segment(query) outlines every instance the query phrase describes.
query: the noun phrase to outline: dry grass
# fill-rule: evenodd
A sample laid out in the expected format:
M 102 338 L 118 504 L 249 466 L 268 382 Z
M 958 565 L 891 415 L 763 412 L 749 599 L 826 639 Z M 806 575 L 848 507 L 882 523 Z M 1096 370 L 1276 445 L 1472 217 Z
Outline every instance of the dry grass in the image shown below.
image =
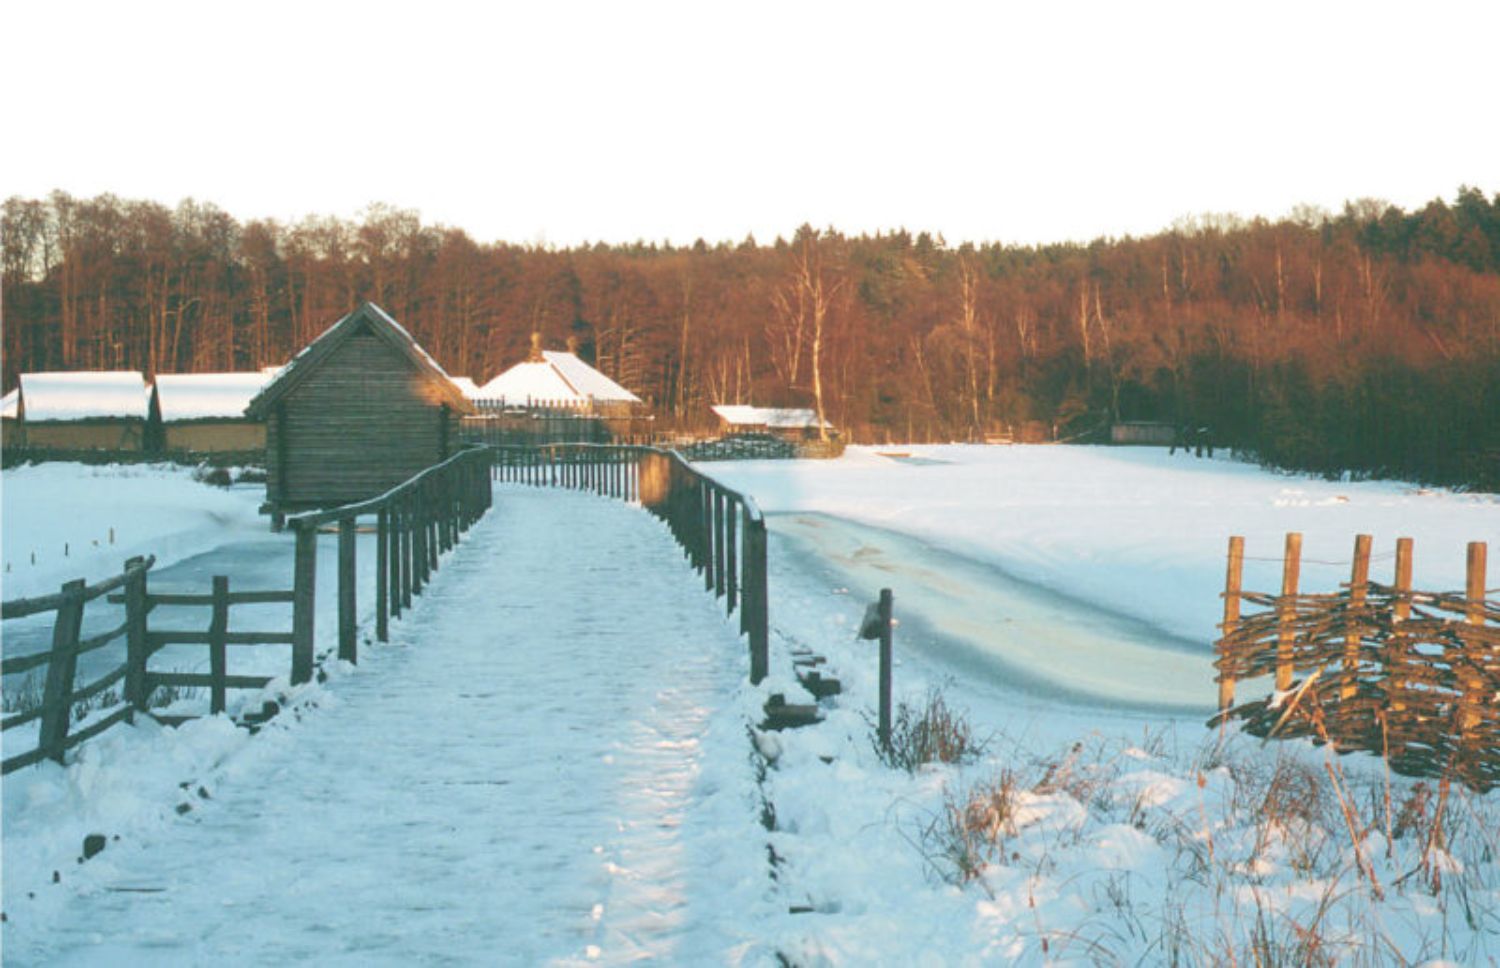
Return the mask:
M 914 708 L 903 702 L 898 705 L 892 718 L 891 739 L 889 746 L 881 743 L 877 732 L 872 729 L 871 738 L 877 753 L 888 766 L 914 772 L 923 765 L 933 763 L 956 764 L 974 761 L 984 753 L 987 743 L 976 736 L 966 713 L 949 707 L 940 691 L 931 690 L 920 707 Z

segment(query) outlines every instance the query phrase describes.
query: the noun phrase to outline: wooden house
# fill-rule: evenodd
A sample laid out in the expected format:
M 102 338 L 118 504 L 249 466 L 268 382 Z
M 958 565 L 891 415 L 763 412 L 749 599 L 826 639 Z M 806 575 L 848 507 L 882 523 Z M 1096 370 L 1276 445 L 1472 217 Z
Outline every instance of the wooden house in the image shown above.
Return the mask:
M 720 421 L 720 432 L 726 434 L 770 434 L 791 441 L 813 440 L 819 437 L 819 422 L 815 411 L 809 408 L 773 408 L 734 404 L 718 404 L 711 408 Z M 822 426 L 830 434 L 834 434 L 834 428 L 825 421 Z
M 567 352 L 542 350 L 540 334 L 532 335 L 532 349 L 528 359 L 509 368 L 479 388 L 479 397 L 494 409 L 519 408 L 539 408 L 608 417 L 629 417 L 643 404 L 640 398 L 578 357 L 572 347 Z
M 378 306 L 367 302 L 332 326 L 294 358 L 247 404 L 246 417 L 266 423 L 267 509 L 277 516 L 288 510 L 330 506 L 375 497 L 452 454 L 459 446 L 458 423 L 473 407 L 440 366 L 413 339 L 408 332 Z
M 105 372 L 50 372 L 21 374 L 16 404 L 19 444 L 32 449 L 140 451 L 143 447 L 150 392 L 141 373 L 132 371 Z
M 247 418 L 245 411 L 250 401 L 272 380 L 273 372 L 187 374 L 157 374 L 152 391 L 150 407 L 151 434 L 165 451 L 194 453 L 263 452 L 266 444 L 265 423 Z

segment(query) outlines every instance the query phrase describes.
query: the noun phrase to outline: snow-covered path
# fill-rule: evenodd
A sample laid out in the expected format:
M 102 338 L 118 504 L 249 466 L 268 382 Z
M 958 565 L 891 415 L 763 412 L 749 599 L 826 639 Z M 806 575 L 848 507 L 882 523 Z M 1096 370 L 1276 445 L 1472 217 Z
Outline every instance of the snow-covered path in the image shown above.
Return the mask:
M 4 950 L 6 964 L 371 964 L 621 962 L 648 956 L 674 962 L 723 961 L 742 946 L 748 904 L 764 892 L 764 845 L 753 836 L 755 813 L 733 771 L 747 772 L 742 721 L 729 708 L 745 670 L 744 646 L 658 521 L 592 495 L 501 488 L 494 511 L 471 532 L 385 647 L 366 647 L 359 670 L 337 678 L 303 720 L 266 729 L 205 797 L 188 792 L 195 809 L 147 837 L 115 845 L 74 874 L 66 904 L 39 926 L 12 908 Z

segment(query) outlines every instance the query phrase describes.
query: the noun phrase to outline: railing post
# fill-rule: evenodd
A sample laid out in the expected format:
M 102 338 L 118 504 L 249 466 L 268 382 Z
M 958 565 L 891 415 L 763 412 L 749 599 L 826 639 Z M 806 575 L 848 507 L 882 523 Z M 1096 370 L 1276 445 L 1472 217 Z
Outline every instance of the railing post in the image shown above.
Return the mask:
M 72 694 L 77 662 L 77 651 L 84 607 L 85 581 L 78 579 L 63 584 L 60 590 L 62 598 L 56 614 L 42 702 L 38 744 L 44 755 L 58 762 L 63 762 L 67 736 L 72 717 Z
M 356 563 L 356 518 L 352 515 L 338 519 L 338 654 L 340 660 L 357 663 Z
M 753 605 L 753 616 L 750 624 L 751 684 L 759 684 L 769 672 L 768 645 L 769 641 L 767 551 L 765 523 L 763 519 L 755 519 L 746 536 L 753 536 L 754 549 L 751 558 L 751 582 L 754 588 Z
M 400 579 L 400 603 L 402 610 L 411 608 L 415 579 L 414 571 L 415 553 L 415 526 L 411 496 L 410 492 L 400 497 L 399 561 Z
M 314 650 L 316 562 L 317 528 L 307 526 L 297 520 L 294 524 L 295 542 L 293 611 L 293 638 L 291 680 L 293 685 L 309 682 L 312 677 Z
M 1367 534 L 1356 535 L 1351 573 L 1348 609 L 1345 619 L 1345 639 L 1343 661 L 1343 682 L 1340 689 L 1340 700 L 1345 701 L 1353 699 L 1358 691 L 1358 680 L 1360 661 L 1360 650 L 1364 632 L 1363 619 L 1367 597 L 1370 556 L 1373 537 Z
M 1286 535 L 1285 543 L 1281 597 L 1278 606 L 1278 639 L 1275 689 L 1283 693 L 1291 688 L 1294 669 L 1294 651 L 1296 634 L 1293 625 L 1297 610 L 1295 599 L 1298 594 L 1302 533 L 1290 532 Z
M 212 580 L 212 615 L 208 632 L 210 654 L 211 692 L 210 712 L 215 715 L 225 712 L 227 705 L 227 688 L 226 683 L 227 669 L 226 638 L 229 605 L 228 598 L 229 578 L 224 575 L 215 575 Z
M 738 501 L 730 499 L 727 504 L 725 512 L 726 542 L 726 569 L 727 575 L 726 614 L 733 614 L 738 604 L 739 598 L 738 552 L 737 525 L 740 505 Z
M 724 493 L 715 487 L 712 492 L 713 502 L 714 588 L 717 597 L 724 597 L 726 592 L 725 581 L 725 567 L 726 559 L 724 517 Z
M 893 642 L 892 629 L 893 594 L 891 589 L 883 588 L 880 592 L 878 611 L 880 628 L 879 649 L 879 713 L 878 726 L 879 738 L 883 748 L 889 751 L 891 746 Z
M 428 555 L 427 581 L 430 583 L 432 573 L 436 571 L 438 567 L 441 536 L 440 491 L 440 482 L 429 480 L 423 483 L 427 513 L 428 540 L 426 544 Z
M 388 641 L 389 612 L 390 608 L 389 588 L 390 570 L 389 538 L 390 532 L 390 512 L 388 507 L 381 507 L 377 514 L 377 532 L 375 584 L 376 628 L 377 639 L 382 642 Z
M 419 595 L 426 579 L 426 569 L 428 560 L 425 545 L 426 536 L 425 505 L 421 498 L 419 486 L 410 492 L 410 500 L 412 515 L 412 576 L 411 589 L 413 595 Z
M 705 590 L 714 591 L 713 543 L 714 539 L 712 487 L 705 478 L 698 477 L 696 492 L 698 504 L 697 522 L 699 534 L 698 546 L 700 558 L 700 566 L 704 576 Z
M 136 711 L 145 711 L 148 707 L 145 683 L 145 673 L 149 656 L 147 651 L 148 609 L 147 571 L 142 567 L 143 557 L 133 557 L 125 563 L 126 570 L 137 569 L 126 582 L 125 591 L 127 670 L 124 688 L 124 698 Z

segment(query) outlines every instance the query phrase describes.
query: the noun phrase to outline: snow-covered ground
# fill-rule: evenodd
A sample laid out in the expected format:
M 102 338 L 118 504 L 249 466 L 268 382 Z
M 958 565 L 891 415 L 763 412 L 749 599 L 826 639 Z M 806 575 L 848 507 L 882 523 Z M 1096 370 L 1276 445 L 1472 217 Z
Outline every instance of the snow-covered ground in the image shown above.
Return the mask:
M 121 728 L 87 746 L 66 770 L 49 764 L 4 779 L 4 955 L 7 963 L 280 963 L 292 956 L 325 962 L 610 963 L 651 956 L 670 963 L 827 964 L 1405 963 L 1490 964 L 1500 955 L 1500 802 L 1453 790 L 1435 839 L 1436 791 L 1385 775 L 1375 757 L 1336 758 L 1302 744 L 1261 744 L 1203 729 L 1226 535 L 1247 534 L 1250 556 L 1278 558 L 1283 530 L 1306 532 L 1304 588 L 1334 588 L 1356 532 L 1375 533 L 1377 555 L 1403 534 L 1416 537 L 1418 586 L 1460 587 L 1464 542 L 1500 537 L 1497 498 L 1287 477 L 1232 463 L 1106 449 L 941 447 L 894 459 L 854 447 L 841 461 L 710 464 L 706 470 L 752 493 L 771 513 L 772 677 L 757 690 L 744 686 L 744 643 L 727 630 L 657 523 L 637 510 L 592 497 L 501 486 L 496 509 L 449 561 L 389 647 L 367 647 L 360 667 L 288 696 L 289 714 L 252 739 L 219 717 L 172 730 Z M 916 708 L 937 688 L 989 744 L 971 761 L 904 772 L 884 765 L 870 740 L 876 677 L 874 649 L 852 635 L 865 603 L 882 584 L 897 590 L 897 698 Z M 812 646 L 846 686 L 817 728 L 780 734 L 746 732 L 770 692 L 801 698 L 788 650 Z M 948 821 L 987 789 L 991 836 L 959 852 Z M 677 640 L 631 622 L 706 623 L 686 654 Z M 87 865 L 74 863 L 84 833 L 121 836 Z M 1247 587 L 1275 588 L 1277 563 L 1249 563 Z M 589 723 L 617 723 L 611 749 L 590 747 Z M 431 753 L 419 723 L 435 720 L 452 740 Z M 451 689 L 428 662 L 438 657 L 464 671 Z M 403 768 L 349 769 L 371 750 Z M 598 594 L 593 579 L 624 583 L 623 604 Z M 199 557 L 241 555 L 248 534 Z M 499 925 L 515 925 L 503 948 L 483 947 Z M 14 509 L 6 472 L 6 549 Z M 633 692 L 664 677 L 675 689 Z

